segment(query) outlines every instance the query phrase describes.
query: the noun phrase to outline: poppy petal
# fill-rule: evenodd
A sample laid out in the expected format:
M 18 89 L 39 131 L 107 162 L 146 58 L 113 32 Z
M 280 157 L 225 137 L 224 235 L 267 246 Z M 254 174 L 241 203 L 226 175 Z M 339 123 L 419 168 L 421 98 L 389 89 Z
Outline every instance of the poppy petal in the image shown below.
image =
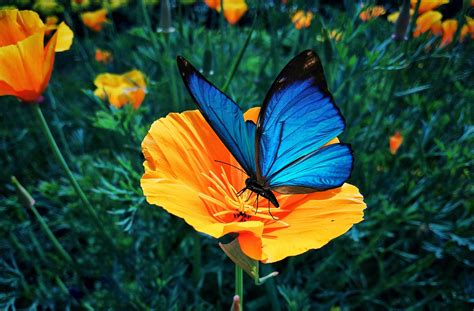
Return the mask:
M 0 62 L 0 81 L 5 85 L 9 85 L 11 88 L 0 88 L 0 96 L 5 95 L 13 95 L 18 97 L 25 101 L 32 101 L 41 95 L 43 82 L 43 61 L 44 57 L 43 44 L 43 33 L 37 33 L 19 42 L 15 45 L 4 46 L 0 48 L 0 58 L 10 60 L 7 62 Z M 17 92 L 23 92 L 21 97 Z M 11 93 L 12 88 L 15 92 Z
M 55 34 L 57 36 L 57 40 L 55 50 L 56 52 L 60 52 L 64 51 L 69 50 L 72 44 L 74 35 L 71 29 L 63 22 L 62 21 L 59 25 Z
M 289 256 L 294 256 L 306 252 L 307 250 L 320 248 L 326 244 L 331 240 L 347 232 L 353 225 L 363 220 L 363 211 L 366 206 L 359 191 L 355 186 L 345 183 L 342 187 L 322 192 L 316 192 L 306 195 L 292 195 L 290 200 L 285 202 L 283 200 L 280 205 L 287 209 L 293 210 L 286 217 L 282 217 L 282 220 L 289 225 L 284 228 L 278 228 L 278 223 L 267 225 L 262 238 L 263 242 L 263 257 L 268 257 L 262 261 L 269 263 L 281 260 Z
M 208 176 L 209 172 L 219 172 L 224 168 L 216 160 L 231 163 L 230 154 L 199 112 L 195 110 L 181 113 L 173 113 L 154 122 L 142 144 L 142 148 L 145 158 L 145 173 L 142 178 L 141 185 L 149 203 L 161 206 L 169 212 L 183 219 L 197 230 L 218 237 L 231 229 L 236 229 L 235 225 L 225 227 L 225 223 L 221 222 L 214 214 L 224 211 L 220 204 L 223 204 L 212 198 L 213 185 Z M 232 176 L 230 169 L 226 166 L 228 176 Z M 249 230 L 243 222 L 242 229 Z

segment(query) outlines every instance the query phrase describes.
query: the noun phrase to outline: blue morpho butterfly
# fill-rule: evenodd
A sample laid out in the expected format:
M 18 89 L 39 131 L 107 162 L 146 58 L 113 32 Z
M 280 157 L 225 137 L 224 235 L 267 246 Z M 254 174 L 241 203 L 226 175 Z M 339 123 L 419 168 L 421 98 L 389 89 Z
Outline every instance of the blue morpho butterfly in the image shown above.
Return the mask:
M 187 60 L 180 56 L 177 57 L 177 63 L 184 83 L 206 121 L 235 158 L 248 176 L 245 182 L 245 186 L 239 193 L 250 190 L 260 196 L 264 197 L 276 207 L 280 207 L 273 191 L 284 194 L 302 194 L 325 190 L 341 186 L 350 176 L 353 164 L 353 157 L 350 145 L 339 143 L 324 146 L 330 141 L 344 131 L 345 122 L 328 89 L 320 59 L 314 51 L 306 50 L 291 60 L 280 73 L 272 85 L 265 98 L 256 124 L 251 121 L 244 121 L 243 113 L 237 104 L 200 74 Z

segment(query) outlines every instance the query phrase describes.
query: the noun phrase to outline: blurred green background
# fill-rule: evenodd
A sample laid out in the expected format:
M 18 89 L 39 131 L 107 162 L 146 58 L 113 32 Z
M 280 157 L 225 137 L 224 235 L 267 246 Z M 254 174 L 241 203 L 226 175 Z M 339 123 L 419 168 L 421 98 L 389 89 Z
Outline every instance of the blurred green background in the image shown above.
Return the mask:
M 72 50 L 56 55 L 55 69 L 42 108 L 68 163 L 105 225 L 99 230 L 77 197 L 61 169 L 56 163 L 29 107 L 12 98 L 0 97 L 0 309 L 8 310 L 229 310 L 234 290 L 234 266 L 217 245 L 217 241 L 196 232 L 181 220 L 146 202 L 140 187 L 143 158 L 140 145 L 152 122 L 170 112 L 196 109 L 179 77 L 175 61 L 177 55 L 185 56 L 219 87 L 224 84 L 255 19 L 254 30 L 227 93 L 244 109 L 260 105 L 268 88 L 280 70 L 295 55 L 306 48 L 314 49 L 321 57 L 330 89 L 347 122 L 347 128 L 340 139 L 351 144 L 355 152 L 355 167 L 349 183 L 358 186 L 366 201 L 365 220 L 323 248 L 261 268 L 265 272 L 276 270 L 280 275 L 261 286 L 255 286 L 250 278 L 245 277 L 245 307 L 249 310 L 471 310 L 474 303 L 474 216 L 472 175 L 473 155 L 474 46 L 470 38 L 438 49 L 440 38 L 427 34 L 404 41 L 392 41 L 393 25 L 385 17 L 400 7 L 401 1 L 381 1 L 388 13 L 365 22 L 359 19 L 360 4 L 352 1 L 329 2 L 277 1 L 248 1 L 248 10 L 236 25 L 229 25 L 221 15 L 201 2 L 172 1 L 171 6 L 173 33 L 156 32 L 160 19 L 161 5 L 131 1 L 109 12 L 110 21 L 101 32 L 91 32 L 81 23 L 78 11 L 101 7 L 93 2 L 89 8 L 78 9 L 65 2 L 56 14 L 73 28 L 75 35 Z M 93 96 L 94 78 L 102 72 L 122 73 L 139 68 L 147 77 L 147 95 L 141 107 L 116 109 Z M 73 261 L 66 261 L 39 224 L 37 216 L 20 203 L 10 179 L 15 175 L 36 200 L 36 209 Z M 448 18 L 463 20 L 474 13 L 469 1 L 453 1 L 439 9 Z M 291 15 L 298 9 L 313 11 L 314 16 L 308 28 L 297 30 L 291 21 Z M 389 139 L 398 130 L 405 139 L 395 156 L 389 152 Z M 106 65 L 93 59 L 96 47 L 111 51 L 114 59 Z M 34 4 L 24 1 L 17 6 L 25 9 Z M 338 40 L 330 35 L 333 29 L 342 35 Z M 107 241 L 104 231 L 112 236 L 113 244 Z

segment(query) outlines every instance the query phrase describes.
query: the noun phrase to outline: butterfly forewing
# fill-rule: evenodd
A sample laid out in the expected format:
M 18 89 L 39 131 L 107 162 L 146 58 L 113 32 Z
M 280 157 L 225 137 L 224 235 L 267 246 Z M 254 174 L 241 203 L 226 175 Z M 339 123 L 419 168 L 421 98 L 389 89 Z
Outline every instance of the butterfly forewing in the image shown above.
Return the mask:
M 243 114 L 239 106 L 204 77 L 185 59 L 178 56 L 177 61 L 182 78 L 188 90 L 207 122 L 246 172 L 250 177 L 256 177 L 255 152 L 254 138 L 255 136 L 255 124 L 251 122 L 244 122 Z
M 334 146 L 330 148 L 321 148 L 345 129 L 345 122 L 331 95 L 328 90 L 322 66 L 319 57 L 312 51 L 308 50 L 297 55 L 282 71 L 278 76 L 265 97 L 257 124 L 255 143 L 256 147 L 257 173 L 258 180 L 267 184 L 274 190 L 289 193 L 304 193 L 338 187 L 349 178 L 352 167 L 352 153 L 349 146 L 345 145 Z

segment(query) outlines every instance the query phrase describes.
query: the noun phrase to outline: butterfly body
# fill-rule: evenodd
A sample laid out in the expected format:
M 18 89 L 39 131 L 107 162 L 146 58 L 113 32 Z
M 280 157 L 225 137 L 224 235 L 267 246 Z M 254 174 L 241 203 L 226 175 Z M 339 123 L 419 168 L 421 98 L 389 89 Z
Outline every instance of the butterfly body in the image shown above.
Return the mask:
M 352 150 L 348 144 L 339 143 L 336 138 L 345 128 L 345 122 L 328 89 L 320 59 L 315 52 L 308 50 L 299 54 L 288 63 L 274 81 L 264 100 L 256 123 L 244 119 L 243 114 L 238 105 L 210 82 L 185 59 L 178 55 L 177 62 L 183 81 L 206 121 L 237 161 L 248 176 L 244 187 L 240 192 L 249 190 L 265 198 L 276 207 L 280 207 L 274 192 L 285 194 L 303 194 L 340 187 L 351 175 L 353 160 Z
M 273 204 L 275 207 L 279 207 L 279 204 L 274 194 L 269 186 L 264 184 L 263 185 L 259 183 L 256 179 L 250 177 L 246 179 L 245 184 L 245 188 L 241 189 L 242 193 L 244 190 L 249 190 L 255 193 L 259 196 L 263 197 Z

